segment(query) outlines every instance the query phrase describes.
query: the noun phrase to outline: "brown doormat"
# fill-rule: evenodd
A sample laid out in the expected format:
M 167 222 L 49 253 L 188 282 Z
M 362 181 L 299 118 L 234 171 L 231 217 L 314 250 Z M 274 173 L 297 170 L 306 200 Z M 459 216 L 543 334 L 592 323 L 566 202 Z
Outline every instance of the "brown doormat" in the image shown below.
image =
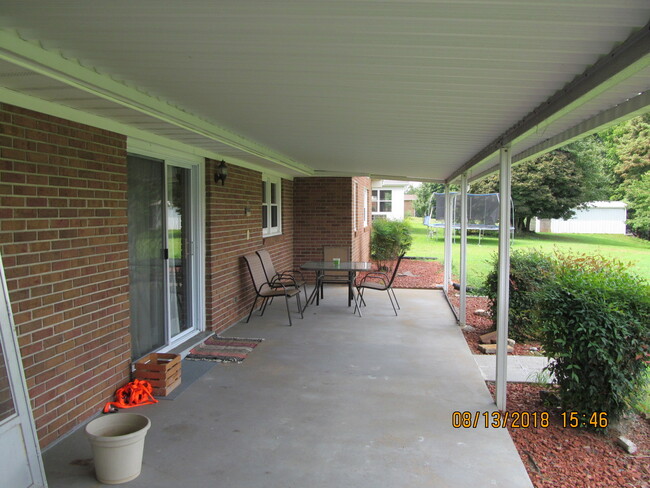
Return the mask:
M 215 334 L 206 339 L 205 341 L 191 350 L 185 359 L 192 360 L 214 361 L 221 362 L 242 362 L 247 356 L 263 339 L 251 338 L 221 337 Z

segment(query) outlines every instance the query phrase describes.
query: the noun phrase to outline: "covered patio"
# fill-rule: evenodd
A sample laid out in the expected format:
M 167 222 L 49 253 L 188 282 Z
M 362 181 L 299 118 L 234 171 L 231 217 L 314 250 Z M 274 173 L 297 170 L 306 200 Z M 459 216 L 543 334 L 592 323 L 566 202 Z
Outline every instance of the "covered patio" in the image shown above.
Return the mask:
M 388 303 L 371 307 L 361 320 L 331 298 L 290 329 L 281 306 L 243 326 L 254 293 L 241 257 L 264 248 L 280 269 L 291 269 L 322 258 L 324 246 L 347 246 L 352 260 L 369 260 L 373 179 L 435 182 L 460 186 L 463 202 L 470 182 L 499 171 L 501 202 L 509 202 L 511 166 L 650 110 L 650 7 L 646 0 L 567 2 L 507 1 L 360 1 L 138 2 L 54 2 L 6 0 L 0 18 L 0 252 L 6 276 L 7 319 L 0 326 L 3 349 L 12 351 L 10 381 L 22 403 L 0 425 L 1 471 L 12 469 L 26 486 L 47 486 L 39 456 L 44 448 L 51 487 L 94 485 L 90 468 L 69 463 L 91 457 L 80 429 L 131 376 L 132 363 L 150 352 L 168 352 L 209 332 L 261 336 L 267 339 L 242 366 L 219 365 L 176 399 L 146 409 L 157 427 L 150 433 L 143 476 L 132 486 L 211 486 L 221 479 L 226 486 L 528 486 L 529 482 L 505 430 L 451 428 L 451 411 L 484 412 L 495 408 L 448 308 L 439 292 L 407 292 L 402 313 L 395 319 Z M 502 306 L 497 322 L 496 408 L 505 410 L 507 306 Z M 500 303 L 508 304 L 509 232 L 502 232 L 499 251 Z M 465 323 L 466 248 L 460 257 L 460 326 Z M 448 228 L 444 280 L 451 280 L 451 242 Z M 503 204 L 499 221 L 510 222 L 509 206 Z M 8 424 L 23 437 L 2 435 Z M 26 440 L 25 450 L 15 448 L 17 438 Z
M 346 306 L 345 287 L 329 287 L 324 301 L 307 309 L 304 320 L 296 319 L 293 327 L 288 327 L 283 303 L 274 303 L 262 317 L 254 316 L 249 323 L 238 323 L 223 335 L 266 339 L 240 364 L 218 363 L 172 401 L 161 400 L 158 404 L 135 409 L 151 418 L 152 427 L 147 436 L 142 475 L 128 485 L 135 488 L 156 486 L 293 487 L 463 487 L 476 486 L 523 487 L 532 486 L 506 429 L 485 428 L 453 429 L 453 411 L 492 412 L 496 407 L 441 291 L 427 290 L 397 290 L 402 309 L 396 318 L 385 295 L 367 296 L 368 307 L 361 319 Z M 49 487 L 76 488 L 98 486 L 93 475 L 90 446 L 80 429 L 43 453 Z

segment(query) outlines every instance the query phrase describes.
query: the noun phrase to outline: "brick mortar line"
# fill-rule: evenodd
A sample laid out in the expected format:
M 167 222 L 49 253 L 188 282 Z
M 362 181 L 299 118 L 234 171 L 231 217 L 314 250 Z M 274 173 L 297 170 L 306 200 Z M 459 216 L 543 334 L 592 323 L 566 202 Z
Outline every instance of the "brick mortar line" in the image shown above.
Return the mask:
M 63 128 L 73 133 L 71 134 L 61 134 L 49 128 L 32 127 L 15 121 L 3 121 L 1 125 L 40 133 L 82 142 L 88 142 L 102 146 L 115 147 L 115 145 L 109 145 L 103 142 L 93 141 L 84 136 L 74 135 L 80 133 L 89 136 L 96 136 L 101 138 L 110 139 L 116 142 L 121 142 L 127 137 L 120 133 L 113 131 L 97 132 L 93 126 L 86 125 L 87 128 L 79 127 L 75 127 L 64 123 L 45 120 L 41 118 L 24 114 L 20 114 L 6 110 L 0 107 L 0 112 L 15 116 L 21 117 L 35 122 L 39 124 L 49 124 L 59 128 Z M 13 135 L 9 135 L 8 138 L 23 140 L 40 143 L 45 143 L 59 147 L 66 147 L 59 144 L 32 138 Z
M 60 415 L 54 418 L 42 427 L 44 428 L 48 427 L 52 424 L 56 422 L 56 420 L 60 419 L 69 415 L 69 409 Z M 64 398 L 67 392 L 62 393 L 49 399 L 45 402 L 44 402 L 39 406 L 44 406 L 49 404 L 49 403 L 58 399 Z M 120 373 L 114 370 L 113 375 L 117 375 Z M 75 402 L 75 407 L 82 405 Z M 75 418 L 68 421 L 71 422 L 75 422 Z M 89 405 L 89 410 L 95 407 Z M 99 392 L 93 395 L 94 396 L 99 395 Z M 62 405 L 58 407 L 57 406 L 57 410 L 62 407 Z M 69 379 L 65 382 L 70 381 L 74 378 Z M 98 363 L 98 365 L 105 364 L 103 363 Z M 44 413 L 43 416 L 47 415 L 47 413 Z M 106 389 L 110 386 L 106 385 Z M 112 395 L 108 398 L 112 399 Z M 107 352 L 113 352 L 113 350 Z M 113 368 L 117 368 L 114 365 Z M 57 427 L 57 429 L 59 428 L 61 427 Z M 79 376 L 75 377 L 76 378 Z M 49 429 L 48 432 L 49 434 Z
M 84 343 L 74 346 L 73 348 L 48 357 L 42 361 L 34 362 L 30 367 L 43 363 L 63 355 L 64 362 L 70 361 L 70 359 L 66 359 L 65 355 L 77 348 L 84 348 L 87 344 L 93 340 L 103 340 L 105 337 L 96 337 L 92 340 L 88 341 L 90 335 L 113 324 L 117 323 L 125 319 L 116 319 L 118 313 L 114 313 L 106 317 L 111 317 L 113 321 L 100 328 L 89 331 L 75 337 L 74 340 L 80 339 L 84 338 Z M 54 337 L 63 336 L 70 331 L 65 331 L 37 341 L 40 342 Z M 27 359 L 34 356 L 37 354 L 42 353 L 54 348 L 44 348 L 43 350 L 35 352 L 26 356 Z M 94 350 L 95 348 L 87 350 L 82 350 L 81 353 L 86 353 Z M 112 332 L 119 332 L 120 329 L 118 329 Z M 72 330 L 80 326 L 69 329 Z M 111 359 L 113 358 L 108 358 L 107 361 Z M 83 317 L 84 316 L 80 316 L 76 318 Z M 125 336 L 129 334 L 122 334 Z M 113 340 L 119 339 L 117 337 Z
M 71 330 L 78 329 L 86 325 L 102 320 L 110 319 L 110 322 L 103 326 L 97 328 L 92 331 L 75 337 L 75 339 L 97 331 L 123 320 L 125 318 L 116 318 L 120 313 L 124 313 L 126 311 L 121 310 L 106 316 L 92 319 L 92 315 L 96 314 L 101 310 L 107 310 L 103 308 L 68 319 L 64 319 L 57 323 L 48 326 L 47 328 L 52 328 L 63 322 L 70 321 L 74 322 L 83 319 L 89 319 L 82 325 L 73 326 L 68 330 L 31 342 L 33 344 L 44 341 L 50 338 L 64 335 Z M 37 351 L 26 356 L 27 357 L 31 357 L 39 353 L 50 349 L 43 349 L 43 351 Z M 35 332 L 29 332 L 21 335 L 18 337 L 25 337 L 33 334 Z M 44 361 L 40 361 L 34 364 L 41 364 Z M 58 356 L 58 355 L 47 358 L 51 359 Z M 119 304 L 111 304 L 111 307 L 117 305 Z M 65 354 L 65 351 L 59 354 Z M 52 316 L 51 314 L 46 317 Z M 117 303 L 123 303 L 122 301 Z M 44 330 L 43 328 L 38 330 Z M 22 325 L 21 323 L 18 328 Z
M 60 291 L 54 291 L 50 293 L 32 297 L 30 292 L 30 297 L 23 300 L 17 300 L 12 303 L 18 304 L 27 301 L 50 296 L 60 294 L 85 287 L 90 285 L 84 285 L 73 286 Z M 118 279 L 127 279 L 127 283 L 124 283 L 101 289 L 93 293 L 99 293 L 120 288 L 124 286 L 128 286 L 128 276 L 121 276 L 118 278 L 112 278 L 99 281 L 93 281 L 92 284 L 99 284 L 115 282 Z M 100 273 L 96 273 L 92 275 L 87 275 L 39 285 L 40 286 L 52 286 L 60 284 L 69 283 L 84 277 L 90 277 Z M 59 313 L 58 311 L 57 313 L 51 314 L 31 320 L 38 320 L 46 318 Z M 32 287 L 28 288 L 20 288 L 16 291 L 25 290 L 31 290 Z M 73 306 L 66 310 L 68 310 L 80 307 L 81 306 Z M 51 304 L 39 307 L 38 309 L 51 305 Z M 122 292 L 128 295 L 128 291 Z M 21 280 L 19 278 L 12 280 Z M 121 293 L 116 294 L 120 295 Z
M 2 182 L 2 184 L 15 187 L 43 188 L 61 190 L 59 189 L 72 190 L 97 191 L 105 191 L 122 192 L 126 193 L 128 189 L 115 189 L 97 188 L 85 186 L 84 187 L 55 185 L 42 185 L 30 183 L 14 182 L 8 181 L 10 182 Z M 34 175 L 45 176 L 49 177 L 53 176 L 57 178 L 80 179 L 87 181 L 94 181 L 111 183 L 116 185 L 127 184 L 120 182 L 108 182 L 103 179 L 92 179 L 88 178 L 63 176 L 45 175 L 34 173 L 17 173 L 15 174 Z M 34 197 L 40 195 L 29 195 L 17 194 L 19 195 L 12 194 L 12 196 L 30 196 Z M 42 197 L 48 197 L 49 195 L 45 196 L 39 196 Z M 105 173 L 108 174 L 115 174 L 113 173 Z

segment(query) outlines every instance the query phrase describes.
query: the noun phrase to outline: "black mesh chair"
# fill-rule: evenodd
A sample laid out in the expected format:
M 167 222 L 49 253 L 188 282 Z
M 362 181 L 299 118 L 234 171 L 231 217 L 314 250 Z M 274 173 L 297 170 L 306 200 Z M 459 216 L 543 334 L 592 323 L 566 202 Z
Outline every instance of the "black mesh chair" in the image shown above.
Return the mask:
M 279 286 L 274 287 L 269 284 L 266 278 L 260 257 L 255 252 L 244 256 L 255 290 L 256 296 L 246 321 L 248 322 L 256 305 L 259 297 L 263 299 L 261 311 L 261 316 L 264 313 L 268 300 L 280 296 L 284 296 L 286 304 L 287 312 L 290 326 L 292 325 L 291 316 L 288 299 L 295 296 L 297 301 L 298 309 L 303 319 L 303 310 L 301 306 L 300 295 L 300 289 L 295 287 L 288 287 L 279 282 Z
M 356 286 L 359 296 L 359 307 L 361 304 L 366 305 L 363 296 L 365 290 L 371 290 L 386 291 L 388 295 L 396 315 L 398 315 L 397 311 L 400 307 L 392 287 L 393 282 L 397 274 L 399 266 L 405 254 L 404 252 L 398 259 L 390 277 L 386 273 L 380 272 L 372 272 L 367 274 Z
M 320 276 L 317 285 L 319 289 L 320 299 L 324 298 L 324 284 L 344 284 L 351 286 L 351 282 L 350 273 L 346 271 L 327 271 Z M 350 248 L 345 246 L 323 246 L 323 260 L 326 262 L 330 262 L 336 258 L 343 262 L 350 262 Z M 351 301 L 349 296 L 348 304 L 350 305 Z
M 303 288 L 306 297 L 307 295 L 306 283 L 302 274 L 299 270 L 286 271 L 278 272 L 275 267 L 269 252 L 265 249 L 256 251 L 256 253 L 259 257 L 268 283 L 275 288 L 281 288 L 282 286 L 290 288 Z

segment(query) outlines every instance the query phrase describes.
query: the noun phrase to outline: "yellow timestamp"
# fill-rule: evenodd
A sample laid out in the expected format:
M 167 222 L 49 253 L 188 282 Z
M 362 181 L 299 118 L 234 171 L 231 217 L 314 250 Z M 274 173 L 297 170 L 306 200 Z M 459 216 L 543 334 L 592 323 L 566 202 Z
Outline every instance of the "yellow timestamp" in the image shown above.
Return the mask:
M 477 411 L 473 412 L 469 411 L 454 411 L 452 414 L 452 428 L 476 428 L 480 427 L 489 428 L 504 428 L 508 426 L 515 429 L 520 428 L 548 428 L 550 424 L 550 416 L 548 412 L 509 411 L 496 411 L 492 412 L 486 411 Z
M 573 411 L 561 413 L 562 427 L 569 428 L 590 427 L 603 429 L 608 427 L 609 423 L 607 415 L 607 412 L 596 412 L 584 413 Z
M 543 411 L 539 412 L 517 411 L 453 411 L 452 416 L 452 428 L 504 428 L 509 427 L 513 429 L 532 428 L 547 428 L 551 425 L 549 412 Z M 565 428 L 578 428 L 583 427 L 604 428 L 608 427 L 609 421 L 606 412 L 599 412 L 583 413 L 571 411 L 560 413 L 561 426 Z M 558 425 L 556 420 L 554 425 Z

